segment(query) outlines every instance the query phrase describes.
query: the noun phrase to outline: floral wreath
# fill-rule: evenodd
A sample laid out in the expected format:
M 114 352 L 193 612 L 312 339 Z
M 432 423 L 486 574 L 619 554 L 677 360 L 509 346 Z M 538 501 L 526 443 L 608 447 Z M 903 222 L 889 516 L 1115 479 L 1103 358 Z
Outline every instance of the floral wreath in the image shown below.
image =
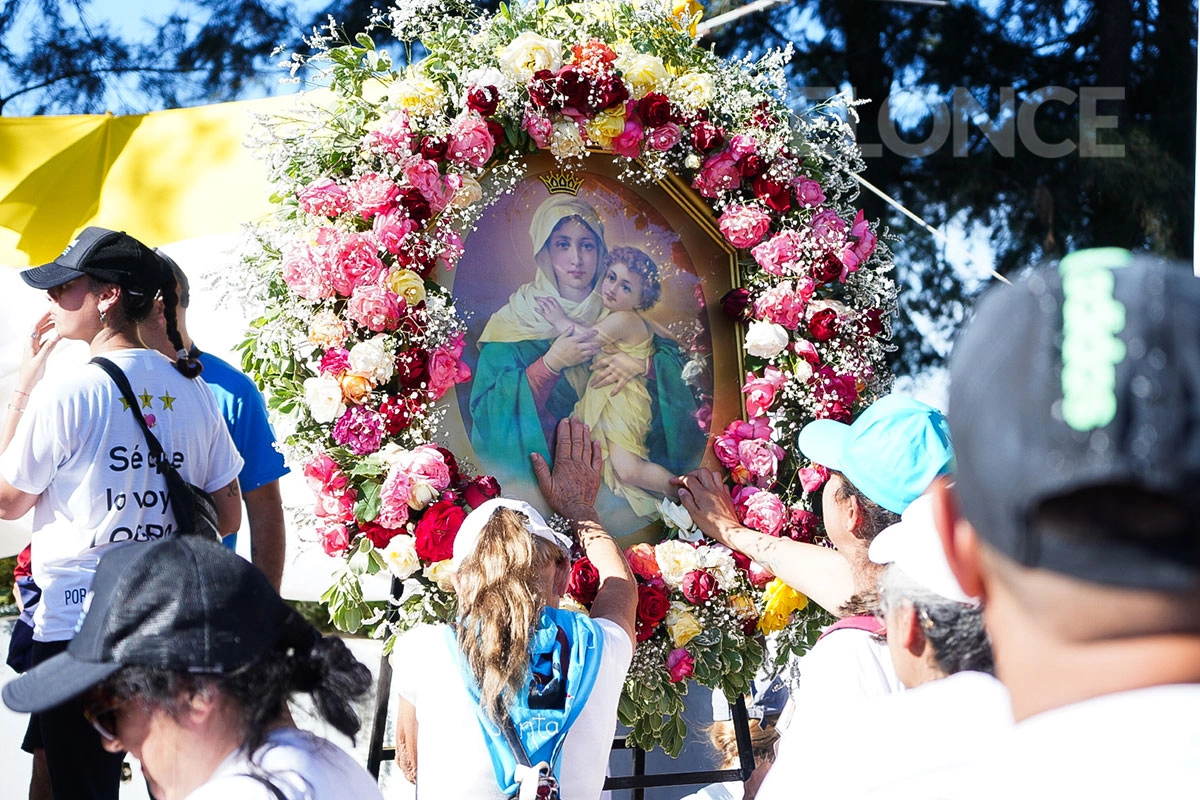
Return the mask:
M 853 202 L 861 159 L 844 117 L 853 111 L 834 102 L 796 119 L 788 110 L 782 67 L 791 52 L 773 52 L 759 61 L 727 61 L 695 45 L 696 6 L 673 7 L 654 0 L 585 3 L 537 2 L 484 15 L 437 0 L 407 0 L 375 17 L 370 31 L 346 42 L 333 20 L 309 42 L 316 55 L 292 58 L 293 71 L 315 67 L 326 85 L 290 117 L 265 119 L 260 147 L 274 180 L 276 211 L 256 228 L 243 258 L 238 290 L 264 306 L 244 346 L 244 368 L 268 390 L 290 463 L 299 464 L 315 493 L 314 523 L 325 551 L 346 560 L 323 599 L 337 628 L 387 638 L 419 622 L 451 619 L 456 608 L 447 569 L 455 532 L 468 511 L 502 488 L 438 444 L 444 394 L 471 376 L 462 359 L 464 323 L 438 273 L 455 267 L 464 239 L 490 200 L 479 180 L 488 171 L 488 192 L 504 191 L 522 177 L 524 156 L 547 151 L 567 170 L 591 158 L 612 158 L 634 179 L 649 183 L 672 174 L 686 181 L 710 206 L 723 236 L 738 252 L 742 284 L 721 301 L 725 311 L 744 324 L 745 414 L 713 438 L 716 455 L 731 474 L 733 501 L 743 524 L 768 534 L 812 542 L 822 534 L 809 499 L 826 475 L 793 452 L 796 432 L 812 418 L 843 419 L 889 387 L 883 360 L 895 298 L 890 256 Z M 744 557 L 702 537 L 679 505 L 662 501 L 667 538 L 626 551 L 638 579 L 637 647 L 618 713 L 634 745 L 679 754 L 686 735 L 682 699 L 689 678 L 733 696 L 745 692 L 765 658 L 764 633 L 777 664 L 808 647 L 822 617 L 805 598 Z M 596 593 L 596 569 L 582 557 L 573 565 L 568 600 L 584 611 Z M 386 570 L 404 587 L 387 605 L 364 602 L 361 579 Z M 387 36 L 404 49 L 411 66 L 399 69 L 372 37 Z

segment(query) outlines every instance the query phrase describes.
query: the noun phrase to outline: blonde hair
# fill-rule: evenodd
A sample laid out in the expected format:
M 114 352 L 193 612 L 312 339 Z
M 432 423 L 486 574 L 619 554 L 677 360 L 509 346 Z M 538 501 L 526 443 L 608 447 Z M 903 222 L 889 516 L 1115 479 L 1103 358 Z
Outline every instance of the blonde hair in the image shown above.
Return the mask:
M 566 557 L 556 545 L 532 535 L 527 528 L 525 515 L 507 508 L 498 508 L 481 529 L 474 551 L 463 560 L 456 573 L 459 615 L 457 637 L 459 646 L 480 688 L 480 704 L 490 718 L 498 724 L 519 694 L 526 690 L 530 677 L 530 645 L 539 614 L 546 603 L 542 576 L 546 567 L 564 562 Z
M 739 755 L 735 729 L 733 723 L 727 720 L 720 720 L 712 723 L 707 730 L 712 745 L 723 760 L 721 768 L 730 769 L 739 767 Z M 749 721 L 752 749 L 756 766 L 774 761 L 775 757 L 774 747 L 780 737 L 774 725 L 764 729 L 756 718 Z

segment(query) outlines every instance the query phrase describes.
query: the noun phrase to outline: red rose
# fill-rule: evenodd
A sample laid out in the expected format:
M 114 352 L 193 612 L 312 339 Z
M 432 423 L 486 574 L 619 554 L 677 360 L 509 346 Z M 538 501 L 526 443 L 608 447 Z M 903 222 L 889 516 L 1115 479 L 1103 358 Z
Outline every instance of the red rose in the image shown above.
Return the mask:
M 739 169 L 744 177 L 756 178 L 766 172 L 768 165 L 758 154 L 754 153 L 748 154 L 738 162 Z
M 722 307 L 726 314 L 733 319 L 740 321 L 749 321 L 750 294 L 747 289 L 739 287 L 732 290 L 724 295 L 720 301 Z
M 413 186 L 402 190 L 399 200 L 399 204 L 405 211 L 408 217 L 418 224 L 422 224 L 431 218 L 432 212 L 429 202 L 421 192 Z
M 721 148 L 725 142 L 725 135 L 723 130 L 717 126 L 707 121 L 696 122 L 692 130 L 692 142 L 694 147 L 702 153 L 707 153 Z
M 390 395 L 380 404 L 379 411 L 383 418 L 385 429 L 388 434 L 393 436 L 397 435 L 410 427 L 414 414 L 414 409 L 410 401 L 403 397 L 396 395 Z
M 593 90 L 593 84 L 585 74 L 575 66 L 567 66 L 562 69 L 558 75 L 555 86 L 556 90 L 565 100 L 566 104 L 586 114 L 594 114 L 597 110 L 591 101 Z
M 743 571 L 749 570 L 752 563 L 752 560 L 744 554 L 737 551 L 731 551 L 730 554 L 737 568 Z
M 385 548 L 392 539 L 403 531 L 384 527 L 376 522 L 363 522 L 358 525 L 360 532 L 368 538 L 376 548 L 380 549 Z
M 841 276 L 844 266 L 837 257 L 831 255 L 820 261 L 814 264 L 812 270 L 813 278 L 817 284 L 821 284 L 828 283 L 839 278 Z
M 466 515 L 464 508 L 445 500 L 439 500 L 428 507 L 423 514 L 414 531 L 416 552 L 423 562 L 433 563 L 451 558 L 454 539 Z
M 794 508 L 791 512 L 790 519 L 785 525 L 783 535 L 794 540 L 806 543 L 812 543 L 819 526 L 818 516 L 810 510 Z
M 695 605 L 706 601 L 720 592 L 719 584 L 716 578 L 706 570 L 694 570 L 685 575 L 682 585 L 682 593 L 687 601 Z
M 780 213 L 786 212 L 791 206 L 791 193 L 790 186 L 772 180 L 760 174 L 753 180 L 753 190 L 756 196 L 774 210 Z
M 485 117 L 493 115 L 498 107 L 499 93 L 495 86 L 473 86 L 468 92 L 466 102 L 467 107 Z
M 636 615 L 637 621 L 637 638 L 639 642 L 649 639 L 665 617 L 669 608 L 669 602 L 664 583 L 660 580 L 639 584 L 638 589 L 638 599 Z
M 817 341 L 824 342 L 834 337 L 837 332 L 837 312 L 829 307 L 815 313 L 807 323 L 809 332 Z
M 476 508 L 484 502 L 500 495 L 501 487 L 495 477 L 487 475 L 476 478 L 469 482 L 464 490 L 464 496 L 467 503 L 472 509 Z
M 434 445 L 435 448 L 442 457 L 448 469 L 450 480 L 450 486 L 458 486 L 463 480 L 456 457 L 447 449 L 439 445 Z
M 598 99 L 595 105 L 598 111 L 603 111 L 624 104 L 630 97 L 629 91 L 624 82 L 614 76 L 607 76 L 600 81 L 596 88 Z
M 447 151 L 448 145 L 447 139 L 440 137 L 424 136 L 421 140 L 419 149 L 422 157 L 431 161 L 440 161 L 444 159 Z
M 548 108 L 555 105 L 555 74 L 549 70 L 538 70 L 531 78 L 527 85 L 530 101 L 536 108 Z
M 877 308 L 871 308 L 862 315 L 862 322 L 869 336 L 878 336 L 883 330 L 883 325 L 882 310 Z
M 494 143 L 502 143 L 506 140 L 507 135 L 502 124 L 493 119 L 487 119 L 486 124 L 489 134 L 492 138 Z
M 637 114 L 648 127 L 659 127 L 671 121 L 671 112 L 670 101 L 665 95 L 655 92 L 649 92 L 637 102 Z
M 396 375 L 403 386 L 413 389 L 428 378 L 428 352 L 420 348 L 414 348 L 398 353 L 395 360 Z
M 599 577 L 598 572 L 590 560 L 586 557 L 581 557 L 572 564 L 570 576 L 566 592 L 583 605 L 588 606 L 594 601 L 599 587 Z

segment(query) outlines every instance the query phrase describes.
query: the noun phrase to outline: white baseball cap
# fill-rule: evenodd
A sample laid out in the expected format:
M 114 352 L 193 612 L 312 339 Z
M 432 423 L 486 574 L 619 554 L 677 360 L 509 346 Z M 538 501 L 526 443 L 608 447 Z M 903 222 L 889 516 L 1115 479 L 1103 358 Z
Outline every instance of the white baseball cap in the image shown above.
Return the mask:
M 451 562 L 452 569 L 457 569 L 463 560 L 475 550 L 482 529 L 499 508 L 508 508 L 527 517 L 526 528 L 533 536 L 541 538 L 558 546 L 566 556 L 570 555 L 572 543 L 570 538 L 552 529 L 537 510 L 526 501 L 503 498 L 493 498 L 482 503 L 468 514 L 462 523 L 455 537 Z
M 890 526 L 877 535 L 870 545 L 868 553 L 870 560 L 878 564 L 895 564 L 904 574 L 931 591 L 953 601 L 977 605 L 977 600 L 964 592 L 950 569 L 933 518 L 932 500 L 930 495 L 922 495 L 913 501 L 902 514 L 901 521 Z

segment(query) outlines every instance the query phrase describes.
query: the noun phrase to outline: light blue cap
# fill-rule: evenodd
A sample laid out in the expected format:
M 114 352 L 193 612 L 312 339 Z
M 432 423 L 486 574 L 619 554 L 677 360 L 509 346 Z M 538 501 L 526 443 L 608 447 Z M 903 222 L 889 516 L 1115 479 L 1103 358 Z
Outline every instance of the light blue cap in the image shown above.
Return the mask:
M 817 420 L 805 426 L 799 434 L 797 444 L 802 453 L 813 462 L 841 473 L 867 497 L 884 508 L 898 514 L 902 514 L 912 501 L 924 493 L 935 477 L 953 471 L 954 459 L 948 423 L 942 412 L 917 400 L 899 395 L 887 395 L 870 406 L 849 425 L 832 420 Z

